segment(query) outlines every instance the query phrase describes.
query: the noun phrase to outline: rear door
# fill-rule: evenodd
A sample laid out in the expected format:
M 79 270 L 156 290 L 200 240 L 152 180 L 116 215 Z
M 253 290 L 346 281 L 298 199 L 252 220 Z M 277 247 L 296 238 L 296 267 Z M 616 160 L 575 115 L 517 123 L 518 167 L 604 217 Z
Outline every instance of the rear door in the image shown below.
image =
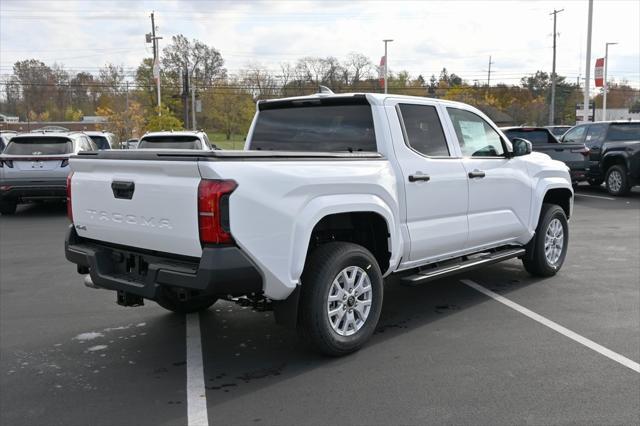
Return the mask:
M 450 141 L 447 141 L 442 124 L 441 112 L 437 105 L 427 100 L 418 103 L 395 99 L 386 99 L 385 105 L 393 139 L 393 147 L 401 169 L 404 184 L 406 211 L 405 215 L 410 241 L 409 259 L 404 264 L 408 266 L 451 256 L 463 249 L 467 239 L 468 227 L 467 223 L 468 185 L 465 170 Z
M 201 256 L 198 222 L 197 198 L 200 175 L 197 161 L 174 161 L 97 159 L 73 158 L 70 163 L 74 173 L 72 179 L 72 206 L 75 229 L 80 236 L 106 242 L 188 256 Z

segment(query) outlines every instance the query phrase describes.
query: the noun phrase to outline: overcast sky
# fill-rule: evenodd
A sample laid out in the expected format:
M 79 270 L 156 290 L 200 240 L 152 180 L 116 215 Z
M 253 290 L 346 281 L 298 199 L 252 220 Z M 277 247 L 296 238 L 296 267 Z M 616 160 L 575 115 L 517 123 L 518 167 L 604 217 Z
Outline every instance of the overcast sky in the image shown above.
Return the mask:
M 489 55 L 493 56 L 492 81 L 516 84 L 522 75 L 551 70 L 553 19 L 549 14 L 555 9 L 565 9 L 558 15 L 557 72 L 575 81 L 578 76 L 585 77 L 585 62 L 588 0 L 559 1 L 361 1 L 162 1 L 29 1 L 0 0 L 0 70 L 2 74 L 10 73 L 12 64 L 21 59 L 36 58 L 48 63 L 59 62 L 74 70 L 94 71 L 106 63 L 120 64 L 130 72 L 146 57 L 151 56 L 151 49 L 144 39 L 144 34 L 150 31 L 149 13 L 154 9 L 162 47 L 172 35 L 180 33 L 213 46 L 221 52 L 228 70 L 232 75 L 252 61 L 277 71 L 279 63 L 305 56 L 333 56 L 342 59 L 351 51 L 364 53 L 377 63 L 383 53 L 383 38 L 395 39 L 389 46 L 389 66 L 392 71 L 408 70 L 412 76 L 437 74 L 444 67 L 471 82 L 475 79 L 486 81 Z M 594 5 L 591 68 L 596 58 L 604 56 L 605 41 L 620 42 L 610 48 L 609 76 L 617 80 L 627 79 L 634 87 L 640 87 L 640 0 L 595 0 Z

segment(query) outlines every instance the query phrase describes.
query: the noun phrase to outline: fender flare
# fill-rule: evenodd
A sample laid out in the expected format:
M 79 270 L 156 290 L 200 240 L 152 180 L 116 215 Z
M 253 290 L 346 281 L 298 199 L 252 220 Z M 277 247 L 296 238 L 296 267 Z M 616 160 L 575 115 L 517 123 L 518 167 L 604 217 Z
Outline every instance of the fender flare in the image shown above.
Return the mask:
M 342 194 L 321 196 L 313 199 L 302 209 L 295 224 L 290 255 L 291 260 L 290 269 L 291 279 L 298 284 L 304 268 L 312 231 L 321 220 L 328 215 L 355 212 L 372 212 L 380 215 L 386 222 L 389 233 L 390 252 L 389 269 L 382 272 L 385 276 L 395 269 L 400 260 L 402 237 L 397 224 L 393 210 L 378 196 L 369 194 Z
M 566 179 L 561 177 L 546 177 L 538 180 L 537 184 L 532 193 L 532 199 L 530 221 L 530 229 L 534 231 L 537 227 L 543 202 L 546 195 L 550 190 L 557 189 L 564 189 L 570 191 L 571 195 L 570 202 L 570 213 L 573 209 L 573 204 L 574 194 L 572 186 L 568 184 Z

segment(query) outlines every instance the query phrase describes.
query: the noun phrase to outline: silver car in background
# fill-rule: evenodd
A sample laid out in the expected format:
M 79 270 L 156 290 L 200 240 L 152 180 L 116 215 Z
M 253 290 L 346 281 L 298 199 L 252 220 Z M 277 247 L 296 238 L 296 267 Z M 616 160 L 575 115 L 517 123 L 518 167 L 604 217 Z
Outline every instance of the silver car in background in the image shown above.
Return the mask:
M 69 157 L 81 151 L 93 151 L 98 149 L 88 136 L 80 132 L 60 133 L 50 132 L 32 133 L 17 134 L 12 138 L 0 156 L 0 214 L 14 214 L 18 204 L 37 200 L 66 199 L 66 180 L 70 171 L 69 164 Z

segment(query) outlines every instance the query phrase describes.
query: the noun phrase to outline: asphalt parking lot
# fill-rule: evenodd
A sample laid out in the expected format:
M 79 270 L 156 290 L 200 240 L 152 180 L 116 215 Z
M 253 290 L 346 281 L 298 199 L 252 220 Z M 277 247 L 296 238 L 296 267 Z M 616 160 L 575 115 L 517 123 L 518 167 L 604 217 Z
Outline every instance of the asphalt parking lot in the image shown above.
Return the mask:
M 67 223 L 64 206 L 52 204 L 21 206 L 16 216 L 0 217 L 0 424 L 10 425 L 183 425 L 203 414 L 213 424 L 640 424 L 640 372 L 518 311 L 468 285 L 466 279 L 636 364 L 640 361 L 640 190 L 624 198 L 610 198 L 603 189 L 581 187 L 576 195 L 568 258 L 560 274 L 550 279 L 531 279 L 516 260 L 413 288 L 387 281 L 381 322 L 371 342 L 360 352 L 338 360 L 316 356 L 300 343 L 293 332 L 276 326 L 271 315 L 220 301 L 207 312 L 187 322 L 201 334 L 203 372 L 194 354 L 193 335 L 188 343 L 186 317 L 169 313 L 151 302 L 140 308 L 124 308 L 115 304 L 115 293 L 85 288 L 73 265 L 64 260 L 63 238 Z M 203 380 L 207 394 L 192 401 L 189 389 L 193 381 Z

